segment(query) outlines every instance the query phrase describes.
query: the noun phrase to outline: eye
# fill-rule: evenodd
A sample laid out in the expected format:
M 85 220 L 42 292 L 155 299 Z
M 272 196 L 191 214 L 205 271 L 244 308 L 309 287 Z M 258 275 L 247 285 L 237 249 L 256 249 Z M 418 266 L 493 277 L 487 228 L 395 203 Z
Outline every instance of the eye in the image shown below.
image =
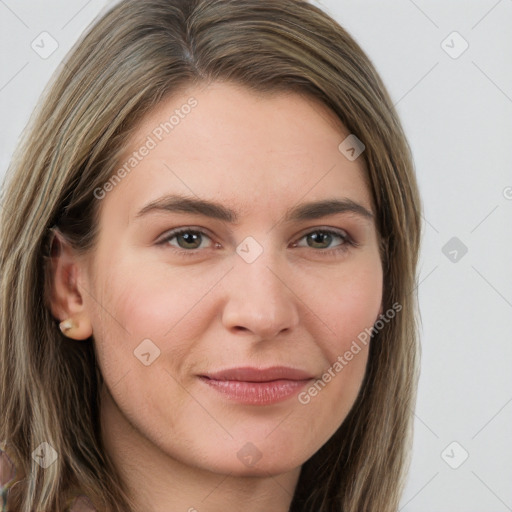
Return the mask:
M 293 244 L 293 247 L 307 247 L 330 253 L 338 251 L 346 251 L 351 246 L 355 246 L 357 245 L 346 232 L 329 229 L 318 229 L 305 234 L 300 240 L 306 240 L 306 245 L 297 243 Z M 332 246 L 333 240 L 335 243 L 336 239 L 341 242 Z
M 183 250 L 189 252 L 206 247 L 200 247 L 205 238 L 211 241 L 211 239 L 206 232 L 198 229 L 185 228 L 181 228 L 169 232 L 166 237 L 156 244 L 161 245 L 170 245 L 178 250 Z M 176 238 L 176 244 L 171 242 Z

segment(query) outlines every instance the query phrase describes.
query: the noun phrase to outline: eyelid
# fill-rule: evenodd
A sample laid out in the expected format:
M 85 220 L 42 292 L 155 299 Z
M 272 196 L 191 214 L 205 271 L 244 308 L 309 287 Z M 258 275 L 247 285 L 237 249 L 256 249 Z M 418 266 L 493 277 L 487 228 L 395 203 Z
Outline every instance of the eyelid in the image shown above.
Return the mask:
M 203 227 L 196 226 L 190 225 L 190 226 L 186 225 L 171 229 L 165 232 L 155 244 L 160 245 L 167 243 L 169 239 L 170 239 L 181 233 L 186 232 L 197 232 L 201 234 L 201 235 L 205 235 L 213 241 L 213 236 L 211 232 L 207 229 Z
M 351 247 L 359 247 L 359 243 L 355 241 L 353 237 L 344 229 L 327 226 L 314 226 L 301 233 L 293 243 L 296 248 L 300 240 L 312 233 L 328 233 L 339 237 L 344 242 L 339 245 L 325 249 L 318 249 L 314 252 L 325 253 L 326 255 L 348 250 Z M 309 248 L 306 246 L 302 246 L 302 248 Z
M 355 242 L 347 230 L 330 226 L 314 226 L 309 228 L 308 228 L 303 231 L 298 235 L 297 234 L 298 239 L 302 238 L 307 235 L 311 233 L 320 232 L 327 232 L 336 234 L 341 237 L 351 241 Z

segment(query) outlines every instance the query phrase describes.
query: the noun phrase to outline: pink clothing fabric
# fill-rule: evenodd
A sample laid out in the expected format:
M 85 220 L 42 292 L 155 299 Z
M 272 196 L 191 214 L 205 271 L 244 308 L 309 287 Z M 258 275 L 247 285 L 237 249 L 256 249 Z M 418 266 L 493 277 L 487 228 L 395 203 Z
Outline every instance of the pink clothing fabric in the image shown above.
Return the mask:
M 9 485 L 14 481 L 16 474 L 16 469 L 14 464 L 10 458 L 4 450 L 0 449 L 0 512 L 10 512 L 7 508 L 7 500 Z M 98 512 L 87 497 L 82 495 L 75 498 L 66 512 Z

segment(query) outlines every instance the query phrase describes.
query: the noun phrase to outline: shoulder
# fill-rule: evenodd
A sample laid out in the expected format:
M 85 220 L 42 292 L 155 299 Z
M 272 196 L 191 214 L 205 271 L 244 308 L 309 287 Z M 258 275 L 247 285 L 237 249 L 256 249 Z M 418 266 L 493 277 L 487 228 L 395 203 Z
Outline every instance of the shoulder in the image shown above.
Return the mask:
M 0 489 L 4 489 L 14 478 L 16 473 L 16 469 L 11 457 L 0 447 Z
M 6 502 L 10 485 L 13 483 L 16 475 L 16 468 L 11 456 L 6 452 L 3 443 L 0 447 L 0 505 L 2 512 L 8 504 Z
M 2 510 L 6 503 L 2 503 L 7 494 L 9 484 L 15 479 L 16 473 L 16 468 L 11 456 L 6 453 L 4 446 L 0 445 L 0 510 Z M 67 510 L 70 512 L 97 512 L 91 501 L 86 496 L 82 495 L 77 497 L 71 502 L 70 506 Z

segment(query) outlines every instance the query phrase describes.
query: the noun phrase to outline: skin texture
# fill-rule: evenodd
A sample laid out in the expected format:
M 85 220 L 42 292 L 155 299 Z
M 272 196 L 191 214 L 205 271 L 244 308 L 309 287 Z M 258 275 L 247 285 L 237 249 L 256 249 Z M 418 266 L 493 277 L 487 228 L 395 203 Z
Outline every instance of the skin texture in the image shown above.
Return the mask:
M 72 318 L 78 326 L 66 334 L 82 343 L 92 334 L 106 386 L 102 390 L 101 424 L 105 446 L 142 511 L 287 511 L 302 466 L 337 430 L 355 401 L 365 373 L 368 351 L 367 345 L 307 404 L 301 404 L 296 395 L 272 405 L 244 405 L 232 401 L 200 380 L 197 375 L 239 366 L 266 368 L 279 365 L 302 369 L 319 379 L 365 328 L 370 329 L 382 311 L 382 269 L 374 220 L 347 211 L 314 219 L 283 223 L 286 210 L 301 203 L 326 199 L 350 199 L 373 212 L 362 157 L 350 162 L 337 148 L 349 133 L 327 107 L 296 93 L 259 94 L 232 84 L 218 82 L 187 89 L 163 101 L 141 121 L 126 150 L 126 159 L 141 147 L 156 128 L 193 96 L 198 104 L 175 127 L 158 142 L 130 173 L 101 200 L 100 234 L 97 252 L 79 259 L 65 244 L 55 262 L 53 314 L 61 320 Z M 193 213 L 153 212 L 136 219 L 136 213 L 148 203 L 170 192 L 213 200 L 238 212 L 238 223 L 231 223 Z M 151 340 L 161 353 L 149 366 L 144 365 L 133 353 L 145 338 Z M 207 232 L 191 244 L 179 236 L 158 246 L 169 231 L 180 226 Z M 248 237 L 252 237 L 264 251 L 250 264 L 235 249 Z M 358 245 L 353 247 L 338 236 L 317 243 L 312 236 L 321 228 L 345 231 Z M 249 466 L 239 454 L 242 447 L 259 461 Z

